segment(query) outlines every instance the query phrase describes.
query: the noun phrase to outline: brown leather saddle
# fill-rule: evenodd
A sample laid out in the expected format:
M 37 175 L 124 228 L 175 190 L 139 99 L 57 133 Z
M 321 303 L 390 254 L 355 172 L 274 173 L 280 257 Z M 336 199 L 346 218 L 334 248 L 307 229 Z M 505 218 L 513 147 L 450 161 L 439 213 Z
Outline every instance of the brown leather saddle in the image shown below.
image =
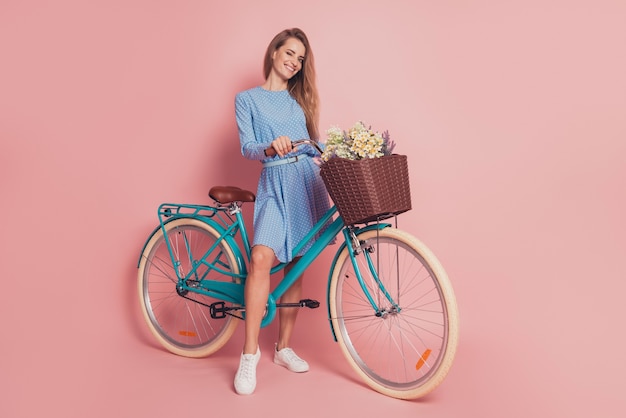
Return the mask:
M 234 202 L 255 202 L 255 195 L 253 192 L 246 190 L 233 186 L 213 186 L 209 192 L 209 196 L 217 202 L 221 204 L 226 204 Z

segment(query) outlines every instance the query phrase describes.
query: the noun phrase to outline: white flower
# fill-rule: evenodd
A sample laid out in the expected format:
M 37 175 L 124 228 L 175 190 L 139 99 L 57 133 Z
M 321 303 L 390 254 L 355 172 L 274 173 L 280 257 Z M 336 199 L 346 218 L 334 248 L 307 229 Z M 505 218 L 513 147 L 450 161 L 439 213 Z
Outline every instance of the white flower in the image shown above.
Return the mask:
M 366 158 L 378 158 L 385 155 L 389 155 L 394 145 L 390 140 L 389 134 L 386 130 L 382 135 L 368 128 L 361 121 L 357 121 L 347 132 L 342 131 L 339 127 L 335 126 L 330 127 L 327 131 L 326 149 L 322 155 L 322 161 L 327 161 L 331 158 L 335 157 L 344 158 L 355 160 Z

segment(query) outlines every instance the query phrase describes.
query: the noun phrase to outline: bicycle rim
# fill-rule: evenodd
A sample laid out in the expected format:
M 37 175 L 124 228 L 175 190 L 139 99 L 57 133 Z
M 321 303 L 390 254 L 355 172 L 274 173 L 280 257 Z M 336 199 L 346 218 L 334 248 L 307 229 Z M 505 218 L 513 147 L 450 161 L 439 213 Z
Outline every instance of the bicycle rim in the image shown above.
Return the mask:
M 458 316 L 455 299 L 447 275 L 432 253 L 419 241 L 410 235 L 398 230 L 388 228 L 378 231 L 368 231 L 359 235 L 359 240 L 364 241 L 374 250 L 369 255 L 376 268 L 382 287 L 376 281 L 368 266 L 364 252 L 357 256 L 357 262 L 367 288 L 380 309 L 378 313 L 374 311 L 359 284 L 346 248 L 340 256 L 331 278 L 330 303 L 331 317 L 338 341 L 344 354 L 351 365 L 369 386 L 386 395 L 397 398 L 412 399 L 423 396 L 431 391 L 443 381 L 452 363 L 455 354 L 458 337 Z M 392 301 L 385 295 L 384 288 Z
M 176 273 L 177 268 L 183 276 L 189 273 L 197 262 L 216 241 L 219 234 L 207 224 L 193 219 L 177 219 L 165 225 L 175 261 L 173 264 L 166 242 L 166 238 L 161 230 L 157 231 L 146 246 L 139 268 L 139 292 L 143 314 L 151 332 L 166 349 L 176 354 L 188 357 L 203 357 L 211 354 L 223 346 L 232 335 L 237 324 L 236 320 L 230 316 L 220 319 L 211 318 L 208 305 L 218 300 L 193 292 L 189 292 L 182 296 L 177 292 L 178 279 Z M 238 273 L 237 263 L 230 247 L 222 241 L 221 245 L 211 254 L 210 261 L 220 261 L 220 268 Z M 209 270 L 206 266 L 201 264 L 198 268 L 196 277 L 213 280 L 235 281 L 230 277 Z

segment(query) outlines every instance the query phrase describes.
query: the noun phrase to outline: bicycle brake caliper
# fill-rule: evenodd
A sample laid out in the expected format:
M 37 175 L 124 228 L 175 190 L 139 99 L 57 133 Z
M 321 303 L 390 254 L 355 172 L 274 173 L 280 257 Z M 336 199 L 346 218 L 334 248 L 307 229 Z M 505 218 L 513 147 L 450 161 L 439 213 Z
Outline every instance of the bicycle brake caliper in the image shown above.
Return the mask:
M 357 255 L 361 253 L 363 249 L 362 247 L 363 241 L 360 241 L 354 232 L 352 228 L 350 230 L 350 236 L 352 244 L 352 248 L 355 255 Z

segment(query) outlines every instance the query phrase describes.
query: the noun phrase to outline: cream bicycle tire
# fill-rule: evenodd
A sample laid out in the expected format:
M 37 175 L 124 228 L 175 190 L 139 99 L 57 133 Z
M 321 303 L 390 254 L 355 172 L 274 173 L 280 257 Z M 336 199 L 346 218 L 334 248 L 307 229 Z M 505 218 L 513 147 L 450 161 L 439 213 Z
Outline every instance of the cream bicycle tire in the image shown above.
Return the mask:
M 163 347 L 174 354 L 195 358 L 206 357 L 220 349 L 232 336 L 239 321 L 231 316 L 220 319 L 214 319 L 210 317 L 208 305 L 217 300 L 190 291 L 187 295 L 206 304 L 204 305 L 184 298 L 177 293 L 176 285 L 178 280 L 174 269 L 178 268 L 188 272 L 192 266 L 221 235 L 212 227 L 198 219 L 182 218 L 165 223 L 165 228 L 179 265 L 173 266 L 162 229 L 158 229 L 149 240 L 142 254 L 138 274 L 138 289 L 141 309 L 145 320 L 152 334 Z M 226 241 L 222 241 L 220 248 L 221 261 L 237 275 L 239 270 L 235 255 Z M 210 272 L 211 278 L 232 281 L 238 280 L 216 272 Z M 201 266 L 200 273 L 205 273 L 206 266 Z
M 434 255 L 422 242 L 405 232 L 390 228 L 379 230 L 369 230 L 358 235 L 359 241 L 366 241 L 374 246 L 375 252 L 371 253 L 372 258 L 379 268 L 378 273 L 382 282 L 399 306 L 395 309 L 385 298 L 365 264 L 363 255 L 359 256 L 359 268 L 370 291 L 376 302 L 383 308 L 381 316 L 376 316 L 357 282 L 347 248 L 343 249 L 334 266 L 330 281 L 329 306 L 331 319 L 337 340 L 345 357 L 356 372 L 372 389 L 391 397 L 405 399 L 420 398 L 435 389 L 445 378 L 453 362 L 458 341 L 459 327 L 458 311 L 452 287 L 445 271 Z

